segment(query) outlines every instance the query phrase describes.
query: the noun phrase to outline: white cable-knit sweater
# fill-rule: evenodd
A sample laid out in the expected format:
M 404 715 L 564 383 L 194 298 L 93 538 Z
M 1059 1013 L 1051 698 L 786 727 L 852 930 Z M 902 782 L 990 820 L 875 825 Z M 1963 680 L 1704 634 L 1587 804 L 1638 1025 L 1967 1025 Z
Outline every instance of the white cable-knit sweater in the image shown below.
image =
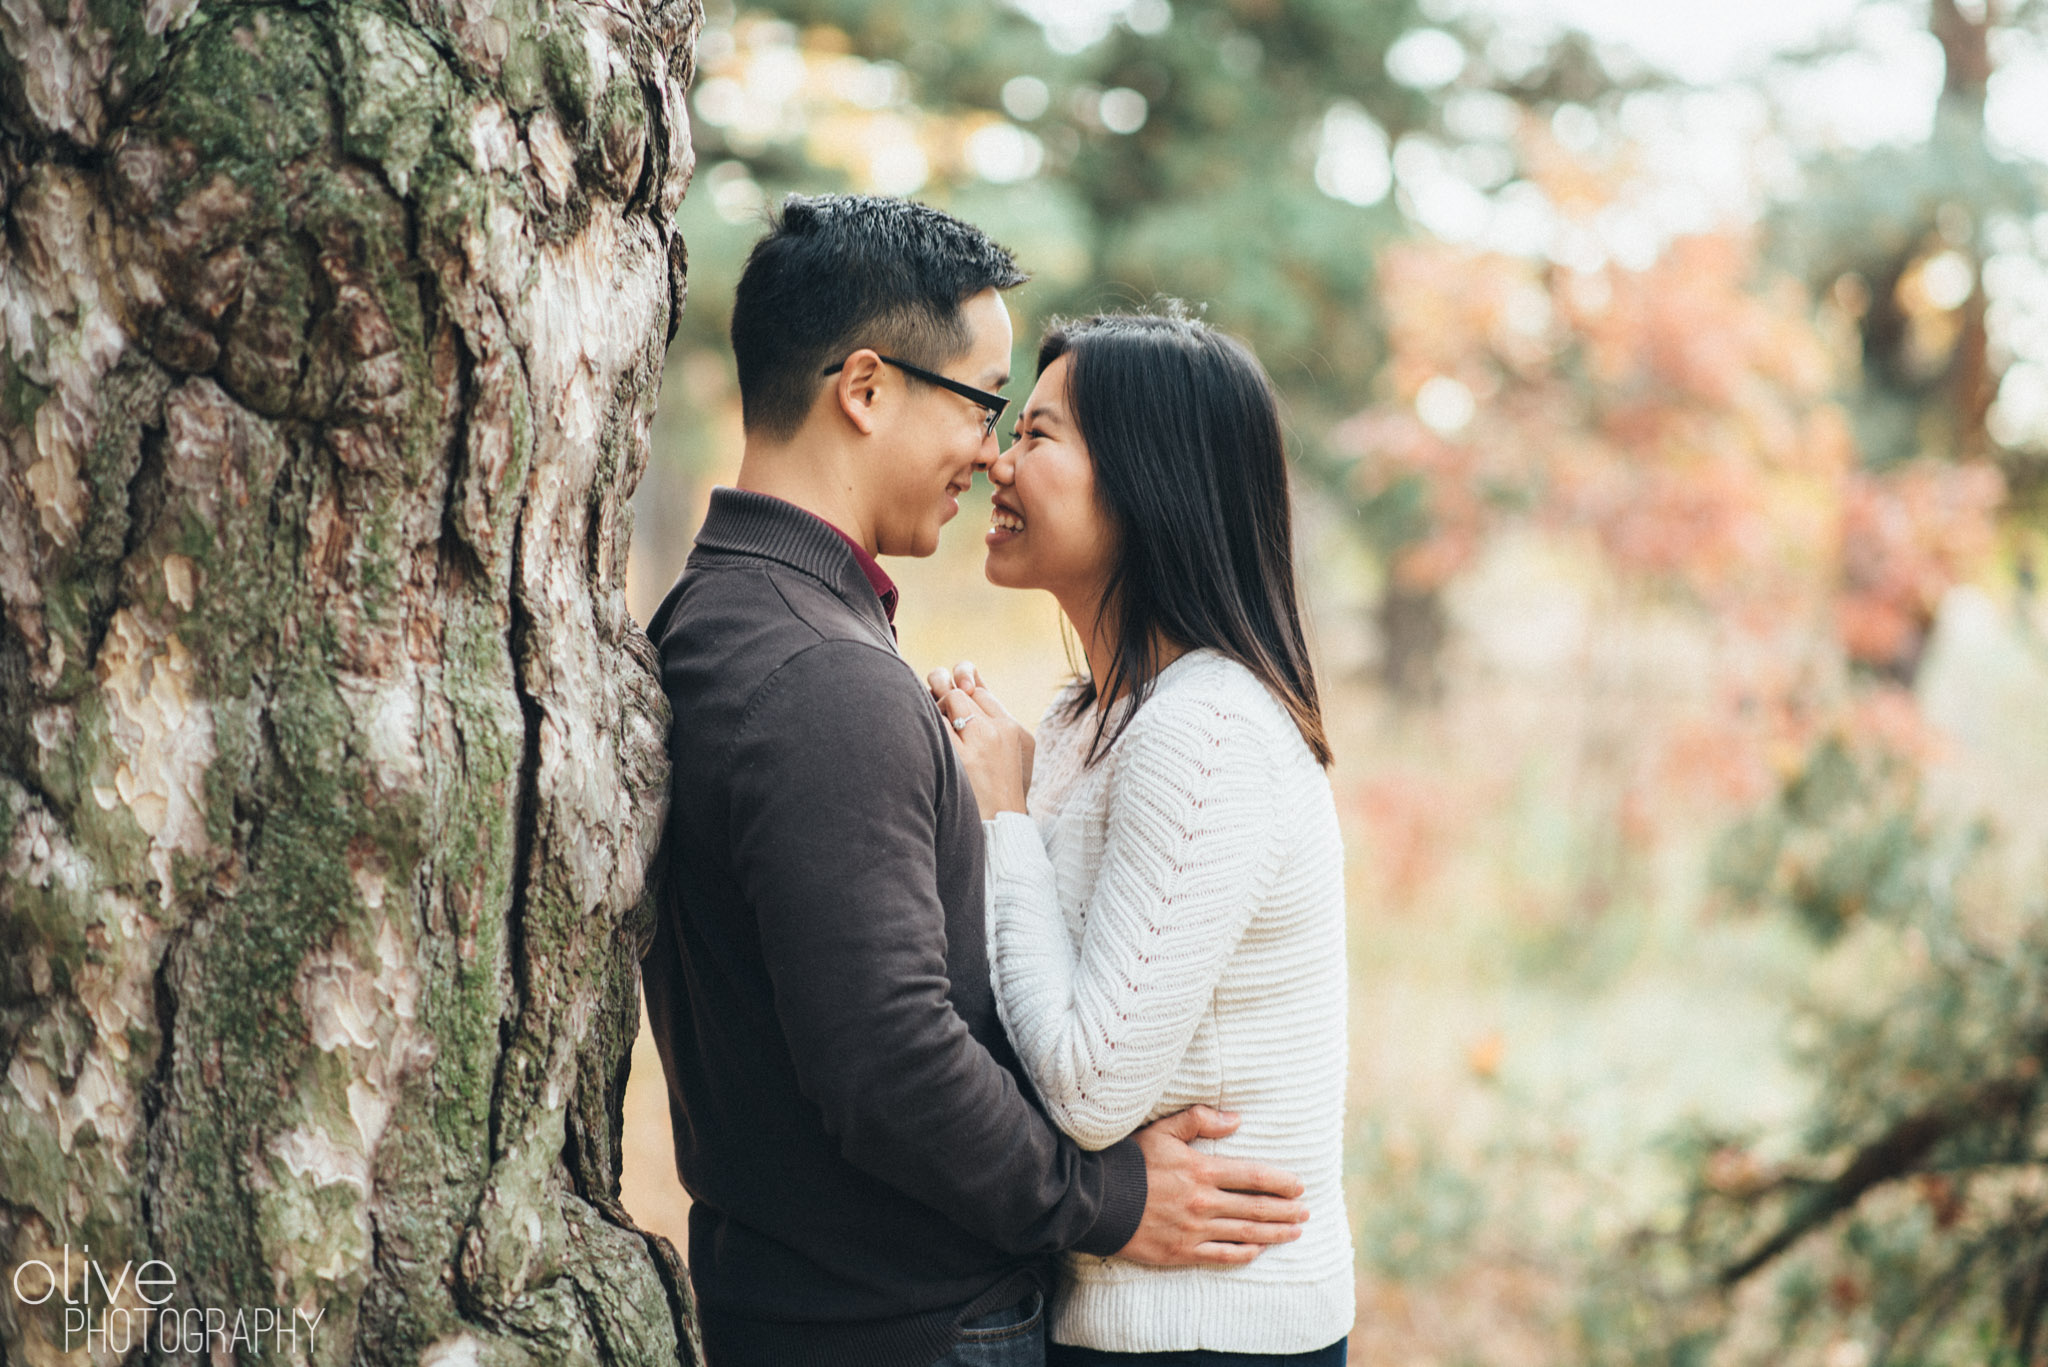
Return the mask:
M 1102 1148 L 1150 1121 L 1199 1102 L 1243 1114 L 1239 1132 L 1204 1149 L 1274 1163 L 1302 1177 L 1311 1216 L 1300 1241 L 1269 1248 L 1248 1266 L 1158 1269 L 1119 1259 L 1069 1253 L 1051 1324 L 1054 1341 L 1113 1351 L 1309 1352 L 1348 1334 L 1354 1317 L 1354 1266 L 1340 1179 L 1347 1041 L 1342 846 L 1329 782 L 1284 708 L 1245 667 L 1206 649 L 1183 655 L 1160 672 L 1154 690 L 1110 753 L 1086 767 L 1095 718 L 1063 719 L 1058 699 L 1039 727 L 1029 817 L 1007 812 L 988 822 L 991 973 L 1003 1022 L 1053 1120 L 1086 1148 Z

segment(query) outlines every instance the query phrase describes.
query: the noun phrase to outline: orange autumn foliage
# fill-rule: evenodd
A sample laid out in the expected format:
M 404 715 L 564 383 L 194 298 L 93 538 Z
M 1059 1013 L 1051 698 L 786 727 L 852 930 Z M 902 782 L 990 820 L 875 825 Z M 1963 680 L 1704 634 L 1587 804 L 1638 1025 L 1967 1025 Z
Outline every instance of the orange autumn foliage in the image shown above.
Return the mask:
M 1703 606 L 1759 624 L 1826 605 L 1850 658 L 1881 669 L 1911 668 L 1941 594 L 1979 567 L 1991 550 L 2003 487 L 1994 467 L 1922 460 L 1885 473 L 1860 469 L 1847 417 L 1830 395 L 1837 376 L 1808 302 L 1791 281 L 1760 284 L 1752 246 L 1741 233 L 1678 238 L 1645 270 L 1610 265 L 1589 275 L 1538 261 L 1423 240 L 1384 253 L 1378 279 L 1389 325 L 1391 398 L 1338 427 L 1334 444 L 1357 459 L 1360 490 L 1369 497 L 1408 479 L 1425 486 L 1428 530 L 1396 551 L 1392 572 L 1410 588 L 1436 588 L 1469 565 L 1488 535 L 1509 519 L 1533 518 L 1555 530 L 1589 534 L 1620 575 L 1687 592 Z M 1453 430 L 1433 430 L 1416 409 L 1426 385 L 1451 380 L 1472 397 L 1471 418 Z
M 1755 291 L 1747 242 L 1724 235 L 1680 239 L 1649 268 L 1583 274 L 1539 262 L 1425 242 L 1390 250 L 1381 260 L 1380 287 L 1390 326 L 1392 400 L 1340 427 L 1336 442 L 1358 458 L 1361 484 L 1368 496 L 1413 478 L 1426 486 L 1430 530 L 1397 553 L 1393 572 L 1412 588 L 1439 586 L 1468 564 L 1487 534 L 1504 519 L 1532 516 L 1555 528 L 1588 532 L 1619 571 L 1684 589 L 1714 607 L 1746 609 L 1783 596 L 1788 566 L 1808 581 L 1832 555 L 1839 528 L 1837 490 L 1854 465 L 1847 422 L 1826 396 L 1831 376 L 1824 346 L 1796 290 Z M 1456 431 L 1433 430 L 1415 410 L 1426 384 L 1454 380 L 1474 399 L 1472 418 Z
M 1982 567 L 1994 544 L 2003 487 L 1991 467 L 1924 460 L 1882 472 L 1864 468 L 1837 391 L 1837 363 L 1806 296 L 1793 282 L 1764 280 L 1750 238 L 1734 232 L 1678 238 L 1643 270 L 1612 264 L 1593 272 L 1428 240 L 1383 253 L 1378 278 L 1389 333 L 1388 398 L 1339 427 L 1334 444 L 1352 456 L 1363 497 L 1419 490 L 1405 540 L 1388 547 L 1390 574 L 1411 592 L 1440 588 L 1470 567 L 1496 533 L 1527 526 L 1591 547 L 1626 601 L 1683 605 L 1714 635 L 1712 707 L 1668 719 L 1643 756 L 1643 777 L 1728 804 L 1751 804 L 1773 790 L 1819 736 L 1845 731 L 1903 752 L 1925 743 L 1909 693 L 1881 685 L 1910 680 L 1942 595 Z M 1844 688 L 1844 663 L 1864 666 L 1866 683 Z
M 1839 634 L 1852 659 L 1899 677 L 1908 674 L 1918 659 L 1942 593 L 1986 559 L 1993 549 L 1996 511 L 2005 493 L 2001 476 L 1990 464 L 1958 465 L 1922 460 L 1881 475 L 1859 475 L 1845 490 L 1841 596 L 1836 611 Z

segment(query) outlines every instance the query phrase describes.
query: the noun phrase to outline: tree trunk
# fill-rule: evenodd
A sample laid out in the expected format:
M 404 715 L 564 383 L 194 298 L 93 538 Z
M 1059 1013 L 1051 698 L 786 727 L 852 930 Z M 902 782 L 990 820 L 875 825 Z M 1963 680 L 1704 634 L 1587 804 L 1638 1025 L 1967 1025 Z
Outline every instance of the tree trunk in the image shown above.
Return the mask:
M 692 168 L 684 95 L 700 12 L 696 0 L 230 3 L 208 0 L 9 0 L 0 19 L 0 1007 L 0 1361 L 299 1361 L 325 1364 L 670 1363 L 698 1360 L 687 1280 L 672 1247 L 635 1229 L 618 1203 L 620 1100 L 634 1027 L 636 908 L 665 799 L 665 701 L 622 594 L 633 490 L 685 281 L 673 216 Z
M 1441 589 L 1435 586 L 1414 587 L 1403 583 L 1391 573 L 1375 612 L 1381 648 L 1379 670 L 1382 682 L 1395 702 L 1406 707 L 1428 707 L 1440 702 L 1443 694 L 1442 657 L 1449 635 L 1449 623 Z
M 1960 310 L 1960 329 L 1944 379 L 1950 414 L 1947 455 L 1954 460 L 1974 460 L 1992 454 L 1987 422 L 1999 388 L 1999 376 L 1991 363 L 1987 321 L 1988 301 L 1982 278 L 1981 226 L 1970 225 L 1976 238 L 1969 253 L 1975 283 Z M 1991 37 L 2001 18 L 1996 0 L 1984 0 L 1980 16 L 1967 15 L 1957 0 L 1931 0 L 1928 29 L 1942 46 L 1945 66 L 1944 86 L 1939 113 L 1965 130 L 1980 153 L 1985 141 L 1985 119 L 1989 82 L 1995 71 Z

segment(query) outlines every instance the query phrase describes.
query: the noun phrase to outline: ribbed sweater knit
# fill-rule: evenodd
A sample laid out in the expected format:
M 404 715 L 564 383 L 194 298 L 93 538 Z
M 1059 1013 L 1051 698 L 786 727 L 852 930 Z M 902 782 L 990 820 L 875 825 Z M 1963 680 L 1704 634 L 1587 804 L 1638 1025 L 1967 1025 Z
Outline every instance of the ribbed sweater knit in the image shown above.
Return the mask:
M 1112 1257 L 1068 1253 L 1051 1320 L 1054 1341 L 1122 1352 L 1209 1350 L 1281 1354 L 1316 1351 L 1350 1332 L 1354 1315 L 1354 1264 L 1340 1177 L 1346 1066 L 1345 915 L 1341 841 L 1330 784 L 1285 709 L 1244 666 L 1206 649 L 1173 660 L 1114 747 L 1088 766 L 1095 715 L 1068 720 L 1060 697 L 1040 724 L 1028 816 L 1006 812 L 987 822 L 991 976 L 1002 1021 L 1051 1117 L 1084 1148 L 1103 1148 L 1151 1121 L 1199 1102 L 1242 1114 L 1239 1132 L 1202 1148 L 1272 1163 L 1300 1175 L 1311 1215 L 1301 1240 L 1269 1248 L 1245 1267 L 1155 1268 Z

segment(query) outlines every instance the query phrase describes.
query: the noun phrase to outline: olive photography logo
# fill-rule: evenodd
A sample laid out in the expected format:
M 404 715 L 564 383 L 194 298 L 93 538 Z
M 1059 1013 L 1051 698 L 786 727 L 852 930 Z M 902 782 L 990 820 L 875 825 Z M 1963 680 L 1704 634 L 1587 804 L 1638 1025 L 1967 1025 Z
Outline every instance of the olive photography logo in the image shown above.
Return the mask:
M 42 1259 L 28 1259 L 15 1267 L 10 1289 L 19 1303 L 61 1311 L 61 1348 L 122 1353 L 152 1342 L 163 1353 L 212 1354 L 244 1350 L 253 1354 L 310 1352 L 323 1309 L 311 1313 L 294 1307 L 171 1306 L 178 1289 L 178 1276 L 163 1260 L 151 1259 L 137 1267 L 131 1258 L 110 1275 L 107 1266 L 90 1255 L 90 1244 L 80 1247 L 74 1272 L 74 1254 L 67 1241 L 55 1265 Z

